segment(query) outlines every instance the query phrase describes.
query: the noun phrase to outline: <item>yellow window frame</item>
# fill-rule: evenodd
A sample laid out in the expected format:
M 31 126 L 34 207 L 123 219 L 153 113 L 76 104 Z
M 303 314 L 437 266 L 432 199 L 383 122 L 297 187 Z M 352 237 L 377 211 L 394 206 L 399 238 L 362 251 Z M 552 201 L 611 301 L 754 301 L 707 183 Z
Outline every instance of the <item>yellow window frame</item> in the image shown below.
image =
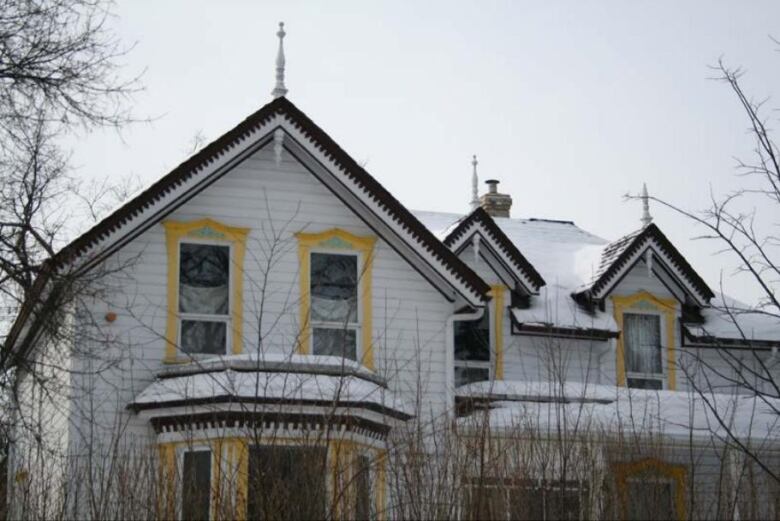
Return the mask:
M 163 489 L 158 507 L 162 518 L 174 518 L 177 511 L 175 501 L 177 497 L 177 451 L 190 446 L 210 446 L 212 453 L 212 472 L 211 513 L 212 519 L 219 519 L 222 507 L 232 511 L 237 520 L 246 519 L 249 488 L 248 477 L 249 446 L 256 442 L 282 446 L 300 445 L 304 446 L 311 445 L 312 440 L 296 438 L 262 437 L 258 440 L 250 438 L 231 436 L 230 437 L 192 441 L 168 442 L 159 444 L 161 481 Z M 386 519 L 387 455 L 386 450 L 350 440 L 329 440 L 324 443 L 328 450 L 328 484 L 330 507 L 339 517 L 348 518 L 354 492 L 349 485 L 353 482 L 352 461 L 361 453 L 370 453 L 375 463 L 372 473 L 375 477 L 373 502 L 379 521 Z M 225 483 L 223 478 L 235 476 L 235 484 Z M 227 505 L 222 505 L 225 501 L 232 502 L 232 509 Z M 340 488 L 339 483 L 347 485 L 346 489 Z
M 354 235 L 338 227 L 318 233 L 309 233 L 299 232 L 295 234 L 298 241 L 300 294 L 300 314 L 299 335 L 297 351 L 301 354 L 311 354 L 311 333 L 310 312 L 311 306 L 310 283 L 310 261 L 312 251 L 354 252 L 358 254 L 361 271 L 359 275 L 360 335 L 360 363 L 370 369 L 374 369 L 372 337 L 372 283 L 373 255 L 376 237 Z
M 667 390 L 676 390 L 676 360 L 675 329 L 678 303 L 675 299 L 658 297 L 646 291 L 642 290 L 634 294 L 626 296 L 612 296 L 614 317 L 619 330 L 621 332 L 617 340 L 616 359 L 617 385 L 623 387 L 627 386 L 624 336 L 623 331 L 624 323 L 623 316 L 626 312 L 630 313 L 632 310 L 657 312 L 664 317 L 666 340 Z
M 246 247 L 246 240 L 250 230 L 247 228 L 231 227 L 209 218 L 205 218 L 187 222 L 175 221 L 163 221 L 166 236 L 167 256 L 167 307 L 165 363 L 178 363 L 190 361 L 190 356 L 185 357 L 179 356 L 178 345 L 179 323 L 179 287 L 178 289 L 180 244 L 183 239 L 193 239 L 209 243 L 231 245 L 232 249 L 231 282 L 231 301 L 230 306 L 232 354 L 240 354 L 243 350 L 243 294 L 244 262 Z
M 687 471 L 686 466 L 668 463 L 656 458 L 645 458 L 637 461 L 613 464 L 613 471 L 617 487 L 618 497 L 624 519 L 628 513 L 628 481 L 633 477 L 648 475 L 655 477 L 660 477 L 670 480 L 674 486 L 674 505 L 676 517 L 681 521 L 687 518 L 686 505 L 686 489 Z
M 504 380 L 504 364 L 503 333 L 504 308 L 506 287 L 502 285 L 493 285 L 491 288 L 491 295 L 493 300 L 494 306 L 493 314 L 494 322 L 493 326 L 495 331 L 493 344 L 495 351 L 495 380 Z

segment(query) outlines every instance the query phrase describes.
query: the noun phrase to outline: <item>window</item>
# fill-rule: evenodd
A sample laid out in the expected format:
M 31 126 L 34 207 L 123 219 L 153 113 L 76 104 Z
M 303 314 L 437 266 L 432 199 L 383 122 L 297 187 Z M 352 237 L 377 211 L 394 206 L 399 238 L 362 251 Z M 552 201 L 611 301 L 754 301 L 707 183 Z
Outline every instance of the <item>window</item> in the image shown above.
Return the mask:
M 647 458 L 632 462 L 618 463 L 613 465 L 622 517 L 629 520 L 670 519 L 686 519 L 686 488 L 687 470 L 685 466 L 668 463 L 655 458 Z
M 473 382 L 489 380 L 491 365 L 490 322 L 490 314 L 487 307 L 481 319 L 474 321 L 458 321 L 454 323 L 455 373 L 455 387 Z
M 372 510 L 371 507 L 371 483 L 370 460 L 368 456 L 359 454 L 355 460 L 355 466 L 353 480 L 355 491 L 355 520 L 366 520 L 371 519 Z
M 179 259 L 179 290 L 180 350 L 192 354 L 226 354 L 227 350 L 230 315 L 230 246 L 182 242 L 180 246 Z
M 358 257 L 354 254 L 340 254 L 312 252 L 310 262 L 310 281 L 312 341 L 312 353 L 316 355 L 327 355 L 340 356 L 358 361 L 358 331 L 360 326 L 358 312 Z
M 662 298 L 642 290 L 631 295 L 621 296 L 612 296 L 614 318 L 621 331 L 616 343 L 616 381 L 619 386 L 644 387 L 642 388 L 676 390 L 676 330 L 679 302 L 673 298 Z
M 645 479 L 629 479 L 627 483 L 627 519 L 633 521 L 658 520 L 672 520 L 676 519 L 674 504 L 674 483 L 669 479 L 658 479 L 649 477 Z
M 588 487 L 578 483 L 543 483 L 539 484 L 527 481 L 520 483 L 516 482 L 510 483 L 493 483 L 467 489 L 464 519 L 529 520 L 576 520 L 581 518 L 581 495 Z
M 344 230 L 335 228 L 317 233 L 297 233 L 300 270 L 300 332 L 297 352 L 304 354 L 337 355 L 353 359 L 370 369 L 374 369 L 372 327 L 372 269 L 376 237 L 354 235 Z
M 623 330 L 625 350 L 625 359 L 627 375 L 627 383 L 629 387 L 645 389 L 660 389 L 664 388 L 663 348 L 661 344 L 661 323 L 659 315 L 651 314 L 623 313 Z
M 240 354 L 243 348 L 242 328 L 243 324 L 243 263 L 249 229 L 226 226 L 209 218 L 188 222 L 167 221 L 162 224 L 165 230 L 167 257 L 167 306 L 165 362 L 172 363 L 184 361 L 198 355 L 209 355 Z
M 326 515 L 326 501 L 327 449 L 323 447 L 252 446 L 249 451 L 248 472 L 248 492 L 247 519 L 324 519 Z
M 190 451 L 183 452 L 182 459 L 182 490 L 181 517 L 185 520 L 199 520 L 210 519 L 211 472 L 211 452 L 207 450 Z

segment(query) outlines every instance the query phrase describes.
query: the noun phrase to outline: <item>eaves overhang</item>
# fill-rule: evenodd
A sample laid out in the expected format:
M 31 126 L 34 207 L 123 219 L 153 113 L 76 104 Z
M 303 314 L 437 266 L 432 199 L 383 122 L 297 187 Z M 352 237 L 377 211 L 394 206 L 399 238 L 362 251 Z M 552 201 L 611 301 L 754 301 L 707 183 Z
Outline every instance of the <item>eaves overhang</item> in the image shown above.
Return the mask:
M 65 265 L 75 265 L 88 270 L 176 208 L 175 203 L 188 200 L 195 190 L 204 188 L 260 147 L 271 143 L 275 130 L 280 130 L 301 144 L 370 209 L 374 212 L 426 262 L 445 279 L 466 302 L 480 306 L 490 300 L 490 287 L 437 238 L 408 210 L 319 127 L 292 103 L 281 96 L 264 106 L 194 155 L 70 243 L 47 262 L 52 269 Z M 24 303 L 6 339 L 5 348 L 13 348 L 33 311 L 35 297 Z M 43 291 L 45 280 L 41 279 L 39 291 Z

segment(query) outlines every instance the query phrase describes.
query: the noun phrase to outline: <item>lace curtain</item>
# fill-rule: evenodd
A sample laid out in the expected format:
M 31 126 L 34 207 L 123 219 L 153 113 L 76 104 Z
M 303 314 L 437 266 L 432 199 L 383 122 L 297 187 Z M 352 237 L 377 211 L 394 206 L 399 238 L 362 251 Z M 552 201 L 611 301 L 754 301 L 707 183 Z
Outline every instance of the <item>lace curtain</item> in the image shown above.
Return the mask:
M 623 332 L 628 372 L 651 374 L 661 374 L 663 371 L 660 340 L 660 317 L 656 315 L 636 314 L 624 314 L 624 323 Z

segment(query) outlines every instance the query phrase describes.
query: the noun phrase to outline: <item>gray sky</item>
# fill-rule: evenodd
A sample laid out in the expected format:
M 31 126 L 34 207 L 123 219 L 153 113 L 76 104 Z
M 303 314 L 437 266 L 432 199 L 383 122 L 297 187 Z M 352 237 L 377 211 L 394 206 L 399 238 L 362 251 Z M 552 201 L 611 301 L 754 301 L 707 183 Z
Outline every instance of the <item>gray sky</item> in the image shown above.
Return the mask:
M 780 55 L 767 35 L 780 36 L 780 2 L 627 2 L 623 1 L 497 2 L 269 2 L 117 1 L 114 24 L 122 41 L 137 44 L 126 60 L 128 74 L 144 70 L 145 91 L 134 97 L 136 115 L 159 116 L 152 124 L 137 125 L 121 133 L 102 132 L 80 138 L 75 144 L 74 162 L 83 176 L 137 174 L 146 184 L 184 160 L 196 133 L 213 140 L 268 101 L 273 84 L 277 21 L 286 21 L 287 95 L 409 208 L 465 212 L 470 195 L 470 157 L 479 155 L 481 179 L 499 178 L 501 190 L 514 197 L 513 216 L 572 220 L 594 233 L 610 240 L 639 227 L 640 204 L 621 199 L 646 182 L 651 193 L 693 209 L 705 208 L 710 189 L 723 194 L 735 186 L 734 156 L 749 157 L 752 146 L 743 115 L 727 86 L 707 79 L 719 56 L 746 69 L 745 88 L 759 99 L 779 91 Z M 715 290 L 725 258 L 712 258 L 716 245 L 689 241 L 696 233 L 687 222 L 655 206 L 655 220 Z M 751 301 L 757 294 L 744 285 L 730 284 L 728 293 Z

